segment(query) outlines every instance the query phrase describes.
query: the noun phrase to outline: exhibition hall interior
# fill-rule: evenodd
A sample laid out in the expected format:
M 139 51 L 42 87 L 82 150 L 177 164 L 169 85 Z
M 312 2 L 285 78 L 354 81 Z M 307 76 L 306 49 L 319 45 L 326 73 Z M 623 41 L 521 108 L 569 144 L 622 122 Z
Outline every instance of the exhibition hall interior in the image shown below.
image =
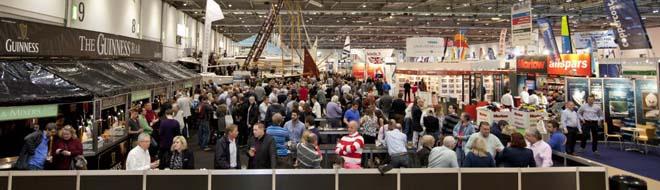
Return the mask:
M 631 190 L 660 189 L 660 104 L 658 97 L 660 62 L 660 0 L 211 0 L 0 0 L 0 190 L 30 190 L 47 188 L 53 190 L 167 190 L 184 189 L 207 190 L 241 189 L 252 190 L 369 190 L 468 190 L 491 189 L 520 190 Z

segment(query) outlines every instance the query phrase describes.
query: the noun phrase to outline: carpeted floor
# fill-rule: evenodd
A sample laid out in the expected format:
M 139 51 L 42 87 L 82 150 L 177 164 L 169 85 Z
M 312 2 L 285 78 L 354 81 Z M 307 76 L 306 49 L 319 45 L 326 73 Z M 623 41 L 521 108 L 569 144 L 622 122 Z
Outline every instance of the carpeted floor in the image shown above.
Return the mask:
M 594 161 L 621 169 L 629 172 L 657 180 L 660 180 L 660 153 L 658 148 L 649 147 L 649 153 L 645 155 L 638 152 L 630 151 L 621 151 L 619 145 L 615 143 L 610 143 L 609 149 L 602 143 L 598 146 L 600 155 L 595 155 L 591 150 L 590 142 L 583 152 L 578 154 L 578 156 Z M 633 145 L 626 145 L 624 148 L 629 147 Z M 640 150 L 644 148 L 639 145 Z
M 214 169 L 214 161 L 215 145 L 209 145 L 209 147 L 213 149 L 210 151 L 202 151 L 198 144 L 197 131 L 195 130 L 191 130 L 190 137 L 188 140 L 188 148 L 194 152 L 195 162 L 195 169 Z M 248 160 L 245 149 L 240 149 L 241 162 L 243 166 L 247 166 L 247 160 Z

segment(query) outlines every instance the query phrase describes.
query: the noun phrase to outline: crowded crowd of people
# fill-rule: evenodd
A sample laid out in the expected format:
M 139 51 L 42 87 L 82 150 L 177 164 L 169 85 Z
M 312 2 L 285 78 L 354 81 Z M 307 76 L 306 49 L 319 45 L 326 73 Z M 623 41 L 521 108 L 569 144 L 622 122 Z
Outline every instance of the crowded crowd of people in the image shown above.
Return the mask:
M 192 91 L 177 91 L 173 98 L 159 103 L 158 110 L 153 110 L 152 102 L 130 108 L 130 117 L 126 125 L 133 147 L 127 155 L 125 166 L 127 170 L 166 169 L 196 169 L 194 155 L 189 148 L 190 132 L 197 131 L 197 146 L 204 151 L 214 152 L 213 167 L 217 169 L 323 168 L 323 160 L 344 168 L 381 167 L 379 168 L 420 167 L 438 168 L 447 167 L 552 167 L 552 150 L 563 151 L 566 138 L 562 130 L 565 126 L 572 127 L 570 123 L 549 121 L 547 125 L 551 135 L 548 141 L 544 141 L 539 130 L 531 127 L 522 134 L 505 122 L 489 122 L 474 123 L 474 117 L 466 113 L 459 113 L 458 105 L 429 102 L 414 96 L 417 90 L 426 91 L 425 83 L 416 84 L 414 89 L 408 85 L 402 89 L 405 93 L 396 93 L 387 81 L 381 79 L 361 81 L 350 76 L 331 75 L 321 78 L 250 80 L 245 84 L 219 85 L 210 80 Z M 81 146 L 70 126 L 58 130 L 50 124 L 25 138 L 26 144 L 19 160 L 20 169 L 44 169 L 44 162 L 52 162 L 56 169 L 76 169 L 76 158 L 82 154 Z M 388 152 L 377 156 L 377 162 L 369 161 L 363 153 L 366 147 L 373 146 Z M 345 128 L 347 134 L 339 138 L 319 134 L 327 128 Z M 322 144 L 331 144 L 337 157 L 330 157 L 321 150 Z M 45 152 L 51 136 L 59 136 L 52 153 Z

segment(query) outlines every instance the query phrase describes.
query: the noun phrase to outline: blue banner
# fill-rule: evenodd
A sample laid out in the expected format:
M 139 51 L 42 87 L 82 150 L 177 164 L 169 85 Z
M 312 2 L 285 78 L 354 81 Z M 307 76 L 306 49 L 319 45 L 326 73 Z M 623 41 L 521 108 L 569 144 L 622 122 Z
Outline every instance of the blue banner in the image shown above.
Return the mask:
M 559 51 L 552 28 L 552 24 L 550 20 L 544 18 L 542 19 L 537 19 L 537 23 L 541 32 L 542 33 L 545 45 L 545 49 L 550 53 L 548 55 L 551 57 L 552 61 L 559 61 L 561 60 Z
M 650 49 L 651 45 L 645 29 L 644 24 L 640 16 L 635 0 L 604 0 L 605 7 L 605 11 L 614 28 L 617 43 L 622 50 L 639 49 Z

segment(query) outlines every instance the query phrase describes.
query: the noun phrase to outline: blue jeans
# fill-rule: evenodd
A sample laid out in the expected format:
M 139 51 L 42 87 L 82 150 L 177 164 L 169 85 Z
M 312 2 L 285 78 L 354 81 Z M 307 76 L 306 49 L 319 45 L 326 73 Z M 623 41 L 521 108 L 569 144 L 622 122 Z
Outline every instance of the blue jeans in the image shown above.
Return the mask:
M 466 155 L 466 154 L 461 146 L 457 146 L 456 149 L 456 153 L 458 161 L 459 168 L 461 165 L 462 167 L 462 163 Z
M 198 143 L 200 147 L 201 148 L 203 149 L 208 147 L 210 131 L 209 126 L 209 122 L 201 122 L 199 123 L 198 136 Z

